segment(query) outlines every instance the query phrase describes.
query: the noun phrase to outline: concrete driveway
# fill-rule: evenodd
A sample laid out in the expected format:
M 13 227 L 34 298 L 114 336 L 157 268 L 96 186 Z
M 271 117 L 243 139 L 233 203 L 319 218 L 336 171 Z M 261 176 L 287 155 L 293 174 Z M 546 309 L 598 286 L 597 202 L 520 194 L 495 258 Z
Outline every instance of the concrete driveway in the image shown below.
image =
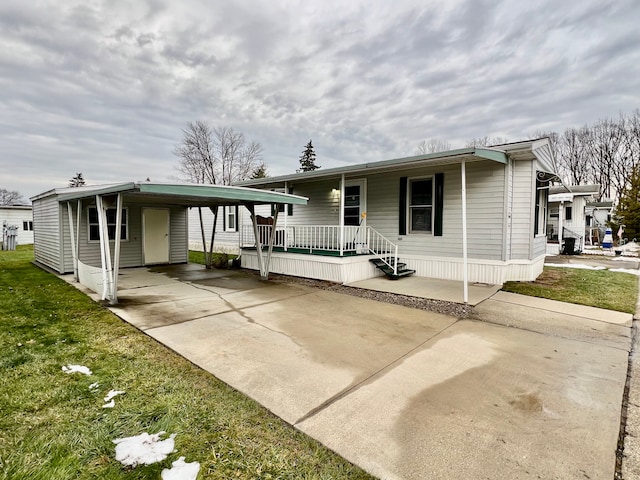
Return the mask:
M 292 284 L 265 282 L 241 272 L 203 270 L 201 266 L 185 265 L 164 268 L 123 270 L 120 282 L 122 304 L 112 309 L 119 316 L 260 403 L 280 417 L 378 477 L 389 479 L 460 479 L 569 478 L 612 479 L 629 350 L 631 316 L 548 304 L 498 294 L 475 308 L 474 319 L 461 319 Z

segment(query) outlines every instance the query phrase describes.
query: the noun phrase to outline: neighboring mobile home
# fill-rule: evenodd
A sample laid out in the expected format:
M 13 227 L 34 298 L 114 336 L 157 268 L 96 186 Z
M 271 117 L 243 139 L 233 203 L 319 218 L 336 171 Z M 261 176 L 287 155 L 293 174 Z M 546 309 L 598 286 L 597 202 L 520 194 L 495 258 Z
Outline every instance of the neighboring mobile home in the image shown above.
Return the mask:
M 586 209 L 587 203 L 595 199 L 599 193 L 600 185 L 571 185 L 567 186 L 561 185 L 549 187 L 549 220 L 547 228 L 548 250 L 549 254 L 567 253 L 571 254 L 582 251 L 586 240 L 590 239 L 590 232 L 587 228 L 587 216 Z
M 247 181 L 241 185 L 292 193 L 310 198 L 307 206 L 282 208 L 276 227 L 275 248 L 271 259 L 273 272 L 346 283 L 381 275 L 369 260 L 373 257 L 385 258 L 392 270 L 398 258 L 419 276 L 495 284 L 500 284 L 508 280 L 533 280 L 542 272 L 546 250 L 547 206 L 550 181 L 557 180 L 555 163 L 548 139 L 544 138 L 490 147 L 468 148 L 398 159 Z M 251 229 L 243 224 L 241 234 L 242 266 L 257 269 L 255 239 Z M 262 210 L 261 216 L 272 212 Z
M 7 206 L 0 206 L 0 228 L 7 226 L 17 226 L 17 238 L 16 240 L 18 245 L 33 244 L 33 224 L 32 205 L 9 205 Z M 2 238 L 0 235 L 0 242 Z
M 188 208 L 245 207 L 252 212 L 257 205 L 306 204 L 306 198 L 247 188 L 209 185 L 140 183 L 129 182 L 116 184 L 55 189 L 33 197 L 34 235 L 34 254 L 36 262 L 60 273 L 74 273 L 77 280 L 113 303 L 117 302 L 117 281 L 119 268 L 159 264 L 187 263 L 188 259 Z M 261 257 L 261 272 L 266 278 L 269 262 Z

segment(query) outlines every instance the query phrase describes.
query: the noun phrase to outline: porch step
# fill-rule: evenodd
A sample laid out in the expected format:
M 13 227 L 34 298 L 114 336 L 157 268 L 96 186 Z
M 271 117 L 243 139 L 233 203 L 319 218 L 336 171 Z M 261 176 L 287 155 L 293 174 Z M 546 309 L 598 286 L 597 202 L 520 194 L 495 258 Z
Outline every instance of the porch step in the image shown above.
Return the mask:
M 390 279 L 395 280 L 405 276 L 409 276 L 415 273 L 415 270 L 406 268 L 406 264 L 398 261 L 397 266 L 396 273 L 394 274 L 393 268 L 388 265 L 389 264 L 394 265 L 394 259 L 390 257 L 383 260 L 378 258 L 370 259 L 370 261 Z

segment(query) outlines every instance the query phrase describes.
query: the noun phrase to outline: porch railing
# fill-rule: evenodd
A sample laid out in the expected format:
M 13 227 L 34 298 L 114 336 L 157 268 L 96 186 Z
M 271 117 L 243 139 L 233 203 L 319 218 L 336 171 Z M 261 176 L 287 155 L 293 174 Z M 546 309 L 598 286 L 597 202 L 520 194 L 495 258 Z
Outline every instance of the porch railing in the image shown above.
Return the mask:
M 276 227 L 274 246 L 279 248 L 304 250 L 310 253 L 317 251 L 355 253 L 367 253 L 367 228 L 355 226 L 345 226 L 343 236 L 341 240 L 340 226 L 334 225 L 295 225 L 297 226 Z M 241 243 L 243 247 L 252 247 L 256 245 L 253 227 L 244 225 L 242 229 Z M 262 245 L 267 245 L 272 225 L 258 225 L 258 232 Z
M 340 254 L 374 254 L 397 273 L 398 246 L 371 227 L 351 226 L 344 226 L 344 232 L 341 239 L 340 225 L 297 225 L 284 227 L 277 226 L 275 234 L 274 247 L 281 248 L 286 251 L 291 250 L 309 252 L 334 252 Z M 255 247 L 256 243 L 253 228 L 246 225 L 242 227 L 241 240 L 242 247 Z M 272 225 L 258 225 L 258 233 L 263 246 L 267 245 Z

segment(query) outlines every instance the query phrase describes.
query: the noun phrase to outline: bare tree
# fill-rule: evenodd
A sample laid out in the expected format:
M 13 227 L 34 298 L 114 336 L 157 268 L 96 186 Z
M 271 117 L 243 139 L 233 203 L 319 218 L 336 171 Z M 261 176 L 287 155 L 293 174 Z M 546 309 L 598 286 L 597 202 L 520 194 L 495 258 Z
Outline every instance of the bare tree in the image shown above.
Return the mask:
M 498 136 L 494 137 L 484 136 L 486 137 L 474 138 L 466 142 L 465 147 L 483 147 L 504 144 L 509 142 L 506 138 Z
M 247 143 L 243 134 L 235 131 L 228 127 L 216 127 L 212 129 L 207 122 L 203 121 L 188 122 L 187 127 L 182 130 L 183 136 L 181 143 L 176 146 L 173 153 L 179 158 L 179 171 L 186 180 L 196 183 L 217 184 L 229 185 L 249 178 L 260 162 L 263 150 L 260 144 L 256 142 Z
M 261 161 L 262 150 L 261 144 L 254 142 L 247 144 L 243 134 L 239 133 L 228 127 L 216 127 L 212 129 L 207 122 L 203 121 L 188 122 L 187 127 L 182 130 L 183 136 L 181 143 L 176 146 L 173 152 L 179 159 L 178 169 L 185 179 L 194 183 L 231 185 L 236 182 L 250 178 Z M 210 246 L 207 248 L 203 232 L 203 246 L 206 267 L 211 269 L 213 262 L 213 249 L 218 213 L 218 207 L 211 207 L 214 218 Z M 202 225 L 202 212 L 199 210 L 200 220 Z
M 0 205 L 5 206 L 16 205 L 26 203 L 22 196 L 18 191 L 11 191 L 7 189 L 3 188 L 0 191 Z
M 418 145 L 415 153 L 418 155 L 433 153 L 437 153 L 447 151 L 452 149 L 451 145 L 448 141 L 432 138 L 433 139 L 422 140 Z

